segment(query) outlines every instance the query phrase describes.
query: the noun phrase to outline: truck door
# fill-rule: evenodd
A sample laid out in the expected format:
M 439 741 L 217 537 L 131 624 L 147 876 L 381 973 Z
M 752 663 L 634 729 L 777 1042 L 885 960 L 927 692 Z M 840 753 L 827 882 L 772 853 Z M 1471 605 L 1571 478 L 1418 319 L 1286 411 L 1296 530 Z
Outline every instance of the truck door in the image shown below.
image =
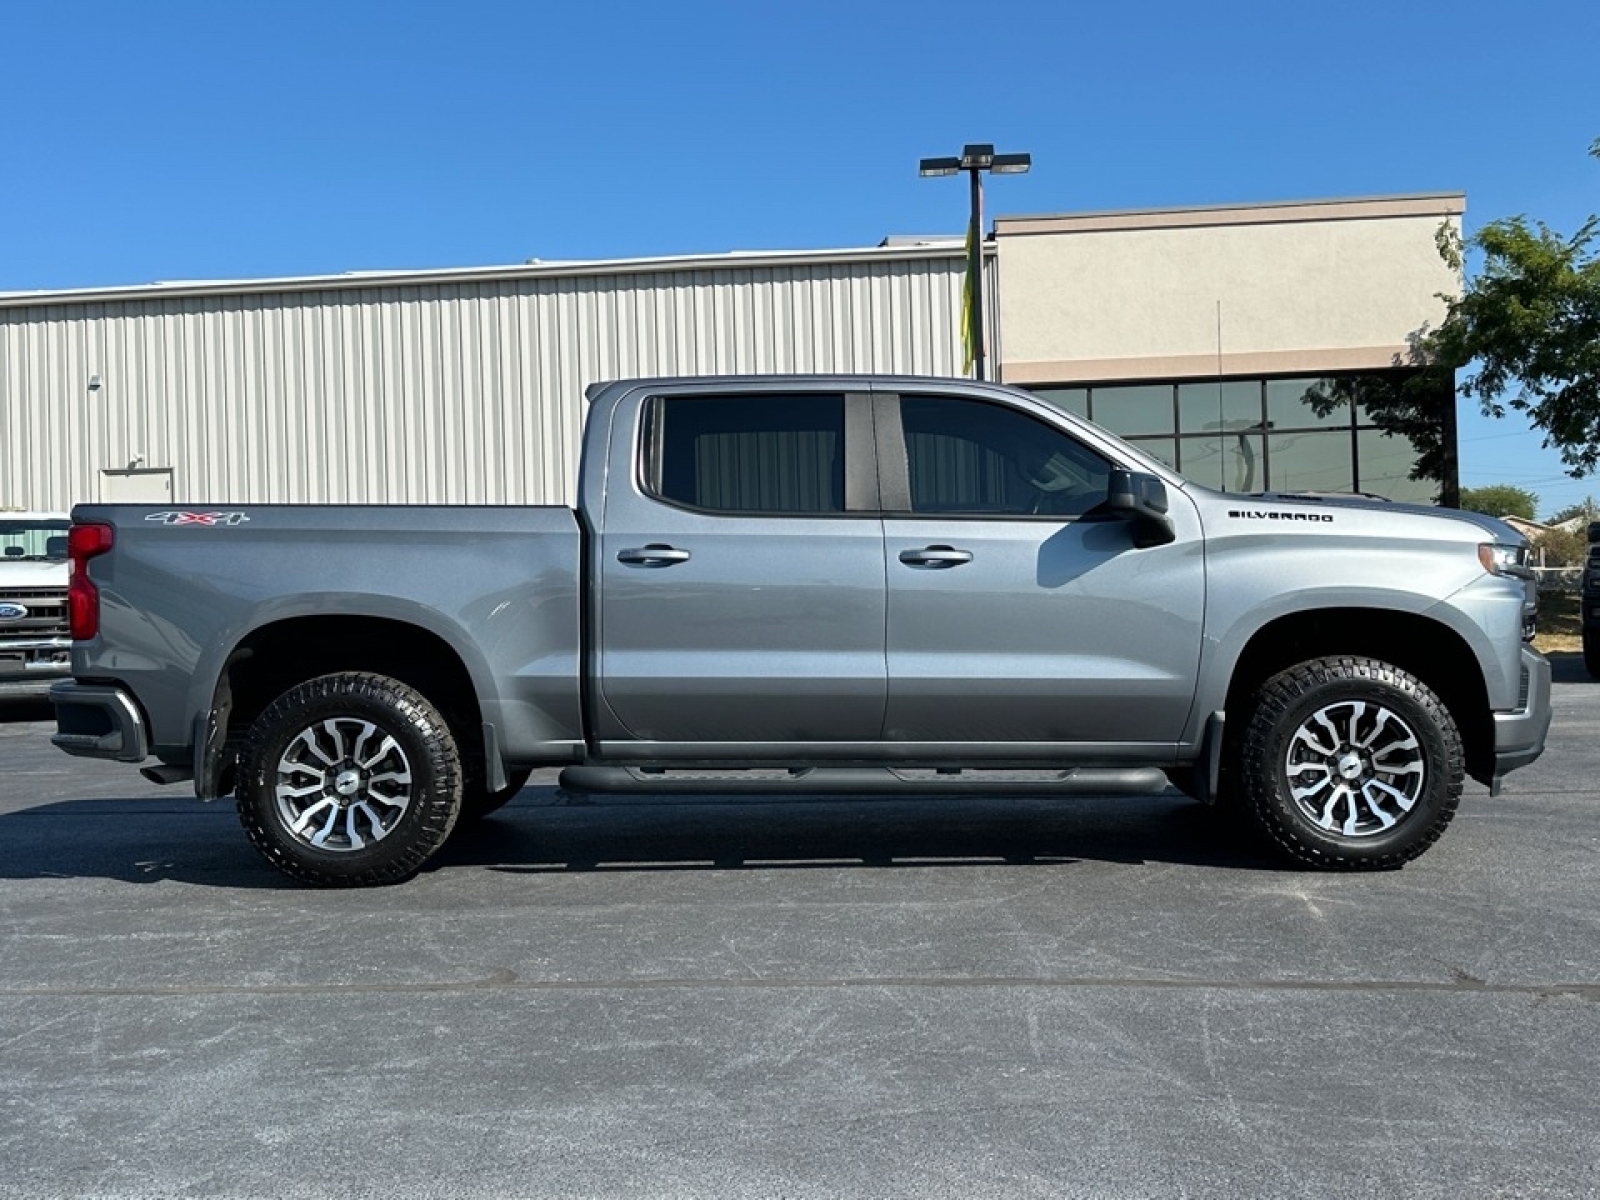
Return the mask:
M 751 389 L 738 392 L 657 395 L 644 399 L 634 422 L 619 407 L 613 439 L 598 546 L 599 739 L 613 756 L 692 758 L 698 754 L 762 757 L 776 744 L 870 743 L 880 735 L 886 697 L 883 531 L 872 485 L 872 425 L 869 396 Z
M 1135 549 L 1128 523 L 1084 516 L 1105 498 L 1112 460 L 1071 433 L 1019 408 L 957 395 L 878 397 L 880 445 L 886 513 L 888 703 L 884 736 L 893 742 L 972 744 L 974 757 L 1047 759 L 1069 744 L 1079 754 L 1142 756 L 1151 745 L 1171 745 L 1181 736 L 1196 691 L 1204 592 L 1199 520 L 1182 492 L 1170 489 L 1177 541 L 1150 549 Z

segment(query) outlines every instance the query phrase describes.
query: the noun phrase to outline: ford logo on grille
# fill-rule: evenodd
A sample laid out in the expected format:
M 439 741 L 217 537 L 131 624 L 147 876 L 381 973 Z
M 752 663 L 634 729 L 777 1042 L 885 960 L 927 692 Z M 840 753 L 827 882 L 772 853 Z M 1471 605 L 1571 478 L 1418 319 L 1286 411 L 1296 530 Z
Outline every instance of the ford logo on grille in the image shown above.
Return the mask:
M 29 610 L 25 607 L 14 603 L 5 602 L 0 604 L 0 622 L 18 621 L 27 618 Z

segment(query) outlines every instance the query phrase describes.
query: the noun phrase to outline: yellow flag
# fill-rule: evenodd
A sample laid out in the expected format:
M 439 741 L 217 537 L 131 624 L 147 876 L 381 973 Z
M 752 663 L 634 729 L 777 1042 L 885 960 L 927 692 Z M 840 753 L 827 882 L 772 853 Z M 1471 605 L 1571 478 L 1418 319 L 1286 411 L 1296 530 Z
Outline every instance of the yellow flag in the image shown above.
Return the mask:
M 975 274 L 975 252 L 977 248 L 977 224 L 974 218 L 969 224 L 965 243 L 966 265 L 962 296 L 961 330 L 963 358 L 962 372 L 971 373 L 977 351 L 974 327 L 976 281 Z

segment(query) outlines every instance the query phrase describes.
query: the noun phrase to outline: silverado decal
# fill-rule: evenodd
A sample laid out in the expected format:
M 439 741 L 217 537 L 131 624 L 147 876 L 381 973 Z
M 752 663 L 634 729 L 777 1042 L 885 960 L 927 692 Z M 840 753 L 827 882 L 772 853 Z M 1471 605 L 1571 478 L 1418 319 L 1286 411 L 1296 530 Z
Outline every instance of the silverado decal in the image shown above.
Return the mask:
M 143 520 L 150 522 L 155 522 L 172 526 L 234 526 L 249 521 L 249 517 L 243 512 L 211 512 L 203 513 L 175 511 L 148 514 Z
M 1332 514 L 1318 513 L 1251 510 L 1230 510 L 1227 515 L 1231 518 L 1253 520 L 1331 522 L 1335 519 Z

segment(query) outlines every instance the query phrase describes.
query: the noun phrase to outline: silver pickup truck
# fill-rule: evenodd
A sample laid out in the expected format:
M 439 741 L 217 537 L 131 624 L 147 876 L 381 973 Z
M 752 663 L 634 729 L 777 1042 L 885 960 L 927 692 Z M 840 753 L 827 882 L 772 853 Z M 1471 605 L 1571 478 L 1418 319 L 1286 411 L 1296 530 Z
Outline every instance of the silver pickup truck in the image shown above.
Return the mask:
M 576 507 L 78 506 L 71 531 L 73 679 L 53 689 L 61 750 L 136 764 L 160 782 L 192 779 L 202 799 L 233 792 L 246 832 L 273 865 L 308 884 L 357 885 L 400 881 L 417 871 L 461 823 L 494 810 L 538 767 L 561 766 L 569 789 L 712 792 L 1157 792 L 1172 782 L 1202 800 L 1239 806 L 1295 861 L 1322 868 L 1392 868 L 1424 852 L 1450 823 L 1468 774 L 1498 792 L 1502 775 L 1540 755 L 1550 718 L 1550 666 L 1532 648 L 1533 594 L 1523 539 L 1502 523 L 1475 515 L 1346 497 L 1224 494 L 1196 486 L 1102 430 L 1019 390 L 948 379 L 807 376 L 626 381 L 591 387 Z

